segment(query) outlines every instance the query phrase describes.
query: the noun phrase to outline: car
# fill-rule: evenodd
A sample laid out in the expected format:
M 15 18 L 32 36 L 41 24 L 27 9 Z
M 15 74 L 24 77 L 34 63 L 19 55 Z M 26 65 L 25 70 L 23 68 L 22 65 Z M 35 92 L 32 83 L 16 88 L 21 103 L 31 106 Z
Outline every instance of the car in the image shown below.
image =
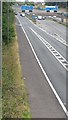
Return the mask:
M 38 16 L 38 20 L 42 20 L 43 17 L 40 15 Z
M 34 16 L 35 16 L 35 14 L 31 14 Z
M 51 16 L 48 16 L 48 18 L 51 18 Z
M 44 21 L 46 17 L 44 16 L 42 18 Z
M 20 16 L 25 17 L 25 13 L 21 13 Z
M 30 15 L 30 13 L 28 12 L 25 14 Z
M 45 18 L 48 18 L 48 16 L 45 16 Z
M 68 18 L 68 12 L 65 12 L 62 14 L 63 16 Z
M 22 13 L 20 13 L 20 16 L 22 16 Z
M 33 20 L 34 19 L 37 19 L 37 16 L 36 15 L 32 15 Z
M 53 16 L 53 18 L 56 18 L 56 16 Z

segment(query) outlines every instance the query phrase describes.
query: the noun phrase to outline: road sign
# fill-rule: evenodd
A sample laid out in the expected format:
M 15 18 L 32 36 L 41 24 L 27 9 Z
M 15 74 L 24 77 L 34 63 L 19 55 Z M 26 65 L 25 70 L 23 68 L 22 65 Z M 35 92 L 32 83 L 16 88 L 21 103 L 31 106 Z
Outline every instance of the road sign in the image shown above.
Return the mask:
M 21 10 L 33 10 L 33 6 L 23 5 L 21 8 Z
M 58 6 L 46 6 L 45 9 L 47 11 L 52 11 L 50 10 L 54 11 L 58 11 Z

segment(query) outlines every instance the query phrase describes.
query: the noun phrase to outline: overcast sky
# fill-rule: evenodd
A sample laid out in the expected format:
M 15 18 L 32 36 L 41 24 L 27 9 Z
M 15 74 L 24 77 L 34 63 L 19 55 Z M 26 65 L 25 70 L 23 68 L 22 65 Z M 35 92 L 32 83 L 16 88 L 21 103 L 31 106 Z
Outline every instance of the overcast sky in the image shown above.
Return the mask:
M 29 2 L 33 1 L 34 2 L 44 2 L 44 0 L 29 0 Z M 24 2 L 26 0 L 15 0 L 17 1 Z
M 29 0 L 30 3 L 30 1 L 39 2 L 44 2 L 44 0 Z
M 48 2 L 67 2 L 67 0 L 29 0 L 30 3 L 30 1 L 37 2 L 45 2 L 43 1 Z M 15 1 L 25 2 L 25 0 L 17 0 Z

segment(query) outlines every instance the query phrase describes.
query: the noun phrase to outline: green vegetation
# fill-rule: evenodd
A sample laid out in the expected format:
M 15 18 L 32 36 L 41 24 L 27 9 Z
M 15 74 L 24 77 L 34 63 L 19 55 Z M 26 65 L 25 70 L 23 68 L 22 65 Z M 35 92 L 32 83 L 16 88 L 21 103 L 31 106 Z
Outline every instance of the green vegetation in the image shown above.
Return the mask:
M 14 23 L 14 14 L 11 8 L 11 6 L 9 6 L 10 16 L 9 20 L 11 18 L 12 18 L 11 22 L 7 23 L 7 15 L 6 15 L 8 11 L 7 8 L 8 10 L 8 5 L 7 3 L 3 3 L 3 9 L 4 7 L 3 14 L 3 41 L 2 58 L 2 82 L 3 80 L 2 87 L 2 112 L 3 112 L 2 114 L 3 120 L 5 120 L 5 118 L 31 118 L 30 108 L 29 105 L 28 96 L 26 88 L 24 84 L 24 81 L 22 77 L 21 71 L 21 67 L 19 57 L 19 51 L 17 39 L 16 31 Z M 8 24 L 9 26 L 9 33 L 8 32 L 7 27 L 8 29 Z M 9 35 L 9 39 L 8 37 L 8 33 Z
M 25 1 L 27 2 L 18 2 L 19 5 L 30 5 L 34 6 L 35 5 L 34 2 L 29 2 Z
M 24 4 L 30 5 L 34 6 L 34 2 L 25 2 Z
M 11 3 L 4 2 L 3 5 L 3 11 L 2 15 L 3 13 L 2 19 L 3 17 L 2 22 L 2 34 L 3 42 L 6 44 L 10 43 L 11 42 L 12 42 L 14 35 L 15 37 L 14 30 L 14 13 L 12 9 L 11 8 Z
M 2 55 L 3 59 L 3 85 L 2 90 L 3 88 L 2 92 L 3 98 L 2 102 L 3 118 L 30 118 L 31 116 L 29 107 L 28 96 L 25 88 L 23 78 L 22 80 L 21 70 L 19 58 L 18 52 L 19 54 L 18 48 L 18 44 L 16 39 L 13 43 L 14 44 L 9 44 L 9 48 L 8 46 L 3 46 L 3 57 Z

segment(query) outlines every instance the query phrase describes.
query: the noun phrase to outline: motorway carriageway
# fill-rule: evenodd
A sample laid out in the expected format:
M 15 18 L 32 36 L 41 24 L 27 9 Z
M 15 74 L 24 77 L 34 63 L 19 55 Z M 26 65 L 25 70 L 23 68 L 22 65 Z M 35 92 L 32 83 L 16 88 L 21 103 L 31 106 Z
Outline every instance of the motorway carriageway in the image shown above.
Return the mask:
M 35 25 L 29 20 L 27 19 L 29 18 L 23 17 L 23 18 L 19 15 L 17 15 L 17 17 L 20 23 L 20 25 L 22 28 L 27 38 L 30 45 L 32 45 L 33 48 L 31 48 L 35 51 L 33 51 L 36 58 L 44 74 L 46 73 L 47 75 L 47 79 L 51 82 L 49 83 L 51 87 L 57 98 L 64 110 L 65 112 L 66 110 L 65 108 L 66 104 L 66 72 L 68 72 L 68 56 L 66 59 L 66 46 L 68 51 L 68 46 L 65 44 L 64 44 L 52 36 L 49 35 L 47 31 L 47 34 L 46 32 Z M 56 89 L 53 89 L 53 85 L 54 87 Z

